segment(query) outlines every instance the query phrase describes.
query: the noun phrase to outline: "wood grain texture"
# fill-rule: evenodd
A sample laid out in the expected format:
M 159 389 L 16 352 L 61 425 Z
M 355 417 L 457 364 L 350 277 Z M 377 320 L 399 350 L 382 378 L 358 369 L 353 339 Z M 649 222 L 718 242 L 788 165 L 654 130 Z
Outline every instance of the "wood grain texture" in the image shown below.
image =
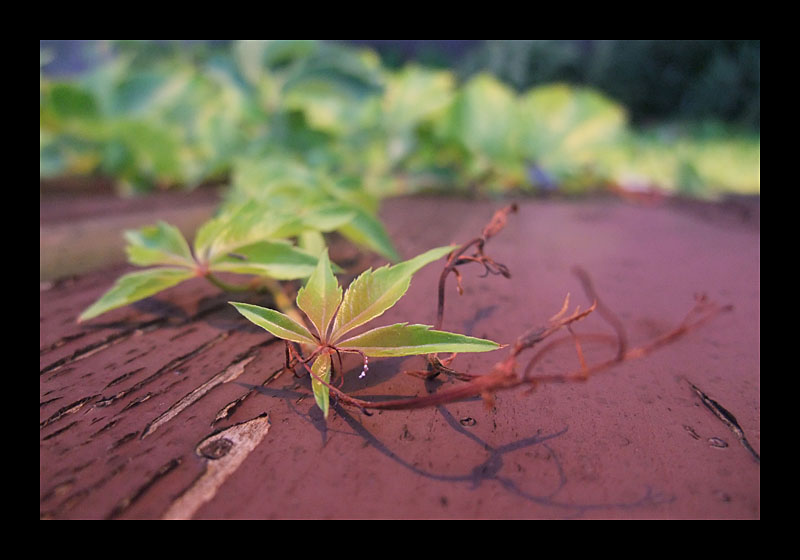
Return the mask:
M 486 248 L 493 258 L 511 268 L 512 278 L 480 278 L 482 270 L 462 268 L 463 296 L 449 283 L 443 329 L 506 343 L 556 313 L 568 291 L 580 303 L 582 288 L 570 271 L 577 264 L 590 273 L 599 294 L 626 326 L 632 345 L 667 331 L 682 319 L 698 291 L 736 310 L 680 342 L 584 383 L 499 393 L 492 409 L 478 399 L 422 410 L 363 414 L 333 404 L 327 423 L 314 403 L 308 378 L 283 371 L 284 345 L 242 318 L 217 289 L 199 278 L 79 326 L 76 316 L 130 267 L 118 266 L 40 286 L 40 517 L 44 519 L 280 519 L 423 518 L 427 519 L 596 518 L 760 518 L 760 465 L 691 387 L 695 386 L 736 419 L 750 446 L 760 454 L 760 235 L 758 229 L 733 219 L 717 220 L 670 206 L 638 206 L 614 200 L 583 201 L 526 201 Z M 433 247 L 474 238 L 500 204 L 426 198 L 387 201 L 382 213 L 400 254 L 406 259 Z M 364 399 L 422 395 L 441 387 L 400 373 L 423 365 L 419 357 L 374 359 L 362 380 L 362 361 L 346 355 L 344 391 Z M 415 275 L 407 295 L 381 318 L 380 325 L 404 322 L 434 324 L 439 269 L 430 265 Z M 331 251 L 332 261 L 346 254 L 351 265 L 340 280 L 345 287 L 358 271 L 384 262 L 344 245 Z M 453 365 L 472 374 L 485 371 L 506 354 L 459 355 Z M 576 354 L 567 352 L 539 365 L 550 373 L 577 366 Z M 235 299 L 266 307 L 267 297 L 250 294 Z M 586 347 L 586 358 L 607 349 Z

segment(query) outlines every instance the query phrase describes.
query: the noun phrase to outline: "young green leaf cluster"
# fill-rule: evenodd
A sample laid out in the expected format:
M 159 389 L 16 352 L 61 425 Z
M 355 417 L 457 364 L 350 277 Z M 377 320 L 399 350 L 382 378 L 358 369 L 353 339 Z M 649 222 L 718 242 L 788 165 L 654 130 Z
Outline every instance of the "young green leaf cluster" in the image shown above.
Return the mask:
M 126 233 L 129 261 L 138 266 L 159 267 L 123 276 L 113 288 L 81 316 L 81 320 L 89 319 L 107 311 L 140 300 L 195 276 L 205 277 L 224 289 L 232 288 L 221 283 L 214 274 L 219 272 L 253 275 L 276 280 L 290 280 L 308 277 L 316 264 L 318 255 L 326 246 L 323 233 L 336 231 L 352 241 L 392 260 L 398 260 L 398 256 L 384 227 L 374 214 L 377 203 L 363 192 L 345 188 L 290 157 L 275 157 L 262 162 L 243 160 L 222 205 L 219 215 L 203 224 L 197 231 L 192 249 L 175 226 L 162 223 Z M 274 283 L 271 289 L 276 297 L 281 297 Z
M 364 357 L 364 371 L 369 368 L 367 358 L 431 354 L 439 352 L 482 352 L 494 350 L 500 347 L 496 342 L 443 331 L 433 330 L 427 325 L 400 323 L 376 328 L 354 336 L 351 331 L 378 317 L 394 305 L 408 290 L 413 274 L 424 266 L 452 252 L 455 247 L 447 246 L 433 249 L 396 265 L 367 270 L 355 279 L 344 294 L 334 274 L 326 250 L 320 257 L 318 264 L 305 285 L 298 293 L 296 301 L 298 307 L 308 319 L 311 329 L 278 311 L 249 304 L 232 302 L 233 306 L 247 319 L 279 338 L 301 345 L 306 355 L 302 360 L 304 365 L 314 360 L 309 369 L 316 403 L 327 418 L 329 408 L 329 388 L 334 354 L 355 353 Z
M 203 277 L 226 289 L 239 288 L 222 283 L 216 278 L 215 273 L 231 273 L 260 276 L 277 280 L 289 280 L 308 277 L 317 265 L 318 254 L 291 244 L 287 239 L 313 229 L 314 216 L 278 215 L 251 201 L 210 220 L 199 229 L 191 248 L 178 228 L 162 221 L 154 225 L 126 232 L 128 260 L 131 264 L 149 268 L 121 276 L 113 287 L 81 314 L 78 321 L 85 321 L 117 308 L 139 301 L 192 278 Z
M 241 205 L 256 202 L 264 208 L 279 209 L 282 215 L 301 219 L 305 227 L 303 234 L 298 237 L 301 245 L 320 251 L 324 245 L 319 232 L 336 231 L 354 243 L 375 252 L 392 261 L 398 261 L 399 257 L 385 229 L 377 217 L 378 199 L 368 193 L 359 182 L 350 182 L 341 177 L 315 169 L 306 162 L 286 154 L 273 154 L 267 158 L 239 158 L 222 209 L 235 208 Z

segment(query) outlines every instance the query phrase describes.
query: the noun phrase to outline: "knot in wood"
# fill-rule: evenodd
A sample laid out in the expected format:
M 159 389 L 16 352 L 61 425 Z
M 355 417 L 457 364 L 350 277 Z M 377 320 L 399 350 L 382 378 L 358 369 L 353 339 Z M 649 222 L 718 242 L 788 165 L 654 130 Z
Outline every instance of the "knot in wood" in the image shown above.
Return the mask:
M 232 448 L 234 444 L 230 439 L 224 438 L 220 438 L 208 442 L 202 445 L 198 449 L 198 454 L 209 459 L 214 460 L 218 459 L 226 455 Z

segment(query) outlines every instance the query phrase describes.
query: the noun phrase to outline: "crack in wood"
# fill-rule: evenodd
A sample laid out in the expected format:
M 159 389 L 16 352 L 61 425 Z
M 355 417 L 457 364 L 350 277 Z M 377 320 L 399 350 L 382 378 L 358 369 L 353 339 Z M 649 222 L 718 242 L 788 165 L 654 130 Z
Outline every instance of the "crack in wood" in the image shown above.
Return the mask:
M 217 412 L 214 419 L 211 424 L 213 426 L 224 420 L 229 419 L 242 403 L 252 395 L 258 392 L 257 388 L 252 388 L 236 399 L 230 402 Z M 284 366 L 275 371 L 266 379 L 259 386 L 264 387 L 282 374 L 286 369 Z
M 90 395 L 61 408 L 44 421 L 40 422 L 40 430 L 65 416 L 76 412 L 87 403 L 100 395 Z
M 69 496 L 54 508 L 46 511 L 40 511 L 40 519 L 56 519 L 65 512 L 74 507 L 93 492 L 102 486 L 125 469 L 127 463 L 123 463 L 115 468 L 109 473 L 87 488 L 83 488 L 75 492 Z M 73 471 L 78 472 L 83 468 L 94 461 L 94 459 L 88 463 Z M 43 498 L 40 503 L 44 501 Z
M 42 438 L 42 441 L 48 440 L 57 436 L 61 434 L 76 425 L 79 421 L 74 421 L 69 424 L 53 432 Z
M 166 423 L 209 393 L 214 388 L 221 384 L 236 380 L 244 371 L 246 366 L 256 358 L 259 348 L 265 344 L 261 343 L 252 347 L 243 355 L 238 356 L 236 361 L 204 383 L 199 386 L 168 408 L 169 409 L 149 423 L 144 429 L 141 436 L 142 439 L 152 434 L 161 426 Z
M 64 397 L 53 397 L 55 398 L 48 399 L 42 402 L 40 402 L 40 408 L 41 408 L 49 404 L 58 400 L 62 399 Z
M 109 452 L 113 451 L 128 442 L 134 440 L 139 433 L 138 431 L 134 431 L 124 435 L 118 440 L 111 444 L 108 449 Z
M 125 360 L 122 365 L 126 365 L 130 363 L 148 355 L 157 348 L 154 344 L 146 350 L 137 354 L 130 358 Z M 134 353 L 137 349 L 133 349 Z M 129 355 L 132 352 L 128 352 Z
M 197 329 L 196 327 L 192 327 L 185 330 L 174 335 L 169 339 L 171 342 L 188 335 L 196 331 Z
M 218 423 L 231 417 L 238 408 L 247 398 L 253 391 L 251 390 L 234 400 L 225 405 L 223 408 L 218 411 L 211 423 L 211 427 Z
M 187 520 L 192 518 L 203 505 L 213 499 L 222 485 L 239 467 L 249 455 L 263 440 L 269 431 L 271 425 L 268 413 L 263 413 L 253 419 L 234 425 L 212 434 L 196 445 L 195 452 L 206 460 L 205 470 L 171 505 L 163 515 L 161 519 L 176 520 Z
M 139 500 L 151 488 L 160 480 L 178 467 L 182 462 L 182 458 L 178 457 L 171 460 L 158 469 L 150 478 L 131 495 L 125 498 L 118 503 L 107 516 L 106 519 L 113 519 L 120 516 Z
M 115 385 L 120 383 L 126 379 L 145 369 L 144 367 L 141 367 L 124 374 L 114 379 L 108 383 L 105 387 L 105 390 Z
M 147 392 L 145 395 L 136 398 L 126 404 L 118 414 L 120 414 L 145 402 L 151 399 L 155 395 L 151 392 Z
M 697 387 L 693 383 L 689 382 L 692 389 L 700 398 L 703 405 L 708 409 L 731 430 L 745 448 L 760 465 L 760 456 L 751 446 L 746 438 L 743 430 L 739 425 L 734 415 L 717 402 L 711 398 Z
M 87 461 L 78 465 L 62 469 L 61 469 L 55 473 L 55 477 L 58 478 L 66 476 L 71 476 L 76 474 L 80 472 L 97 461 L 97 458 L 92 458 Z
M 54 342 L 43 348 L 40 348 L 40 356 L 60 347 L 67 343 L 77 339 L 81 338 L 86 335 L 90 331 L 82 331 L 80 332 L 64 336 Z
M 40 370 L 40 375 L 42 375 L 53 372 L 67 365 L 86 358 L 111 346 L 124 341 L 133 336 L 138 332 L 146 332 L 158 327 L 168 319 L 165 318 L 158 318 L 132 328 L 107 336 L 101 340 L 75 350 L 72 354 L 59 359 Z
M 160 317 L 145 322 L 106 337 L 101 340 L 75 350 L 72 354 L 59 359 L 40 370 L 40 375 L 56 371 L 67 365 L 86 358 L 113 345 L 117 344 L 139 333 L 149 332 L 171 321 L 171 317 Z M 226 301 L 211 306 L 182 321 L 179 326 L 188 325 L 220 310 L 229 308 Z M 85 332 L 63 337 L 45 348 L 45 352 L 59 347 L 69 341 L 83 336 Z
M 138 390 L 160 377 L 165 373 L 176 369 L 196 356 L 202 353 L 224 340 L 229 336 L 229 332 L 224 332 L 187 353 L 172 360 L 153 374 L 125 390 L 119 392 L 109 397 L 102 398 L 94 405 L 97 407 L 106 407 L 113 404 L 117 401 Z
M 90 438 L 93 438 L 109 430 L 115 426 L 120 420 L 121 419 L 113 419 L 101 428 L 96 432 L 91 435 Z

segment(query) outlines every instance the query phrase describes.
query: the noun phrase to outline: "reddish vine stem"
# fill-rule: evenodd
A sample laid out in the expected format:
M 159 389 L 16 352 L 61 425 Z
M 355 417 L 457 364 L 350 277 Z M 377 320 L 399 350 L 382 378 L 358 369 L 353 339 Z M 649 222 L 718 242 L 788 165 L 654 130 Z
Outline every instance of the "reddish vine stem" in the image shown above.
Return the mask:
M 559 344 L 580 339 L 592 339 L 619 345 L 619 337 L 606 334 L 573 335 L 554 341 L 536 354 L 522 374 L 517 372 L 517 357 L 521 352 L 534 346 L 564 327 L 570 328 L 572 324 L 586 317 L 597 308 L 593 306 L 585 311 L 576 310 L 573 314 L 539 329 L 532 329 L 520 337 L 508 357 L 495 365 L 489 373 L 481 375 L 469 375 L 469 382 L 437 393 L 419 397 L 378 402 L 372 402 L 355 398 L 335 390 L 335 394 L 342 404 L 356 407 L 362 410 L 376 409 L 387 410 L 415 409 L 446 404 L 478 396 L 482 396 L 487 403 L 491 403 L 494 393 L 498 391 L 528 385 L 533 388 L 543 383 L 558 383 L 588 380 L 591 376 L 626 361 L 643 357 L 683 336 L 706 323 L 722 312 L 729 311 L 732 306 L 721 306 L 701 300 L 690 312 L 682 323 L 665 334 L 638 347 L 628 350 L 621 356 L 617 355 L 606 361 L 591 365 L 583 363 L 579 369 L 564 374 L 532 376 L 528 373 L 534 363 Z
M 459 294 L 463 293 L 461 287 L 460 274 L 455 267 L 470 262 L 477 262 L 484 265 L 485 274 L 500 274 L 510 279 L 510 271 L 506 266 L 496 262 L 484 253 L 484 246 L 487 241 L 501 231 L 506 224 L 508 215 L 517 211 L 519 207 L 514 203 L 497 211 L 482 232 L 481 236 L 474 239 L 464 244 L 449 255 L 446 265 L 440 276 L 438 287 L 437 319 L 434 329 L 441 330 L 443 322 L 446 279 L 451 272 L 457 276 Z M 468 256 L 463 255 L 474 246 L 478 249 L 472 255 Z
M 618 338 L 618 343 L 617 358 L 622 358 L 625 354 L 628 345 L 627 336 L 623 325 L 620 319 L 606 306 L 602 303 L 595 290 L 588 273 L 579 267 L 574 267 L 573 272 L 578 278 L 581 283 L 584 290 L 588 297 L 596 302 L 598 314 L 612 327 L 617 334 Z
M 703 295 L 683 321 L 678 326 L 664 334 L 640 346 L 626 351 L 622 356 L 618 355 L 611 359 L 591 366 L 582 371 L 563 374 L 532 376 L 528 375 L 530 367 L 526 368 L 525 380 L 532 383 L 551 382 L 585 381 L 592 375 L 608 369 L 622 362 L 647 356 L 656 350 L 675 341 L 705 324 L 721 313 L 730 311 L 734 308 L 730 305 L 721 306 L 707 301 Z
M 496 391 L 527 385 L 532 389 L 541 384 L 588 380 L 593 375 L 626 361 L 643 357 L 699 328 L 720 313 L 731 310 L 732 306 L 720 306 L 707 300 L 705 296 L 698 297 L 695 305 L 678 326 L 663 335 L 635 348 L 629 349 L 627 334 L 621 321 L 600 299 L 588 274 L 580 268 L 573 269 L 592 305 L 583 311 L 578 307 L 569 315 L 569 293 L 565 298 L 561 309 L 542 326 L 530 329 L 516 339 L 507 358 L 495 364 L 489 372 L 484 374 L 470 374 L 452 369 L 450 365 L 455 355 L 441 361 L 436 353 L 428 355 L 428 370 L 406 370 L 406 374 L 429 379 L 442 372 L 465 383 L 440 392 L 419 397 L 372 402 L 352 397 L 313 373 L 308 363 L 318 352 L 305 358 L 287 342 L 287 369 L 301 364 L 313 378 L 325 385 L 341 404 L 357 408 L 367 415 L 370 410 L 388 410 L 415 409 L 446 404 L 478 396 L 490 404 Z M 517 205 L 513 204 L 496 212 L 480 236 L 464 244 L 450 254 L 439 279 L 436 330 L 442 329 L 446 280 L 451 272 L 456 276 L 459 294 L 463 293 L 460 274 L 456 267 L 473 261 L 484 265 L 485 274 L 499 274 L 508 278 L 511 274 L 506 266 L 496 262 L 484 253 L 485 243 L 504 228 L 509 214 L 517 210 Z M 563 374 L 533 375 L 533 369 L 549 352 L 568 342 L 574 344 L 580 368 Z M 613 358 L 594 364 L 587 364 L 580 341 L 594 341 L 617 347 Z M 615 333 L 577 334 L 572 326 L 596 311 Z M 519 371 L 519 357 L 522 353 L 539 345 L 563 328 L 568 329 L 568 336 L 550 341 L 536 352 L 523 369 Z M 343 374 L 339 349 L 331 347 L 339 356 L 339 370 Z M 475 252 L 470 255 L 465 254 L 474 246 Z

